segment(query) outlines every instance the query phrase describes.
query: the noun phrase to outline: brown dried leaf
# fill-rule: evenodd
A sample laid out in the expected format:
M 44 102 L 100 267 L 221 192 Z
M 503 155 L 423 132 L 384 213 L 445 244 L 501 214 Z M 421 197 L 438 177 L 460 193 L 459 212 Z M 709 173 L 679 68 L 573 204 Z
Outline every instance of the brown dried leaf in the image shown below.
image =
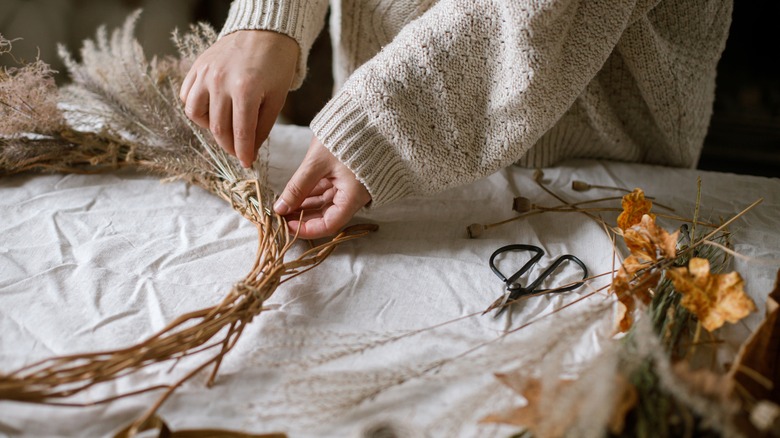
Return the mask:
M 630 300 L 629 302 L 625 302 L 621 301 L 618 302 L 617 317 L 616 319 L 617 323 L 617 327 L 615 329 L 615 333 L 624 333 L 628 331 L 632 327 L 633 323 L 633 319 L 634 301 Z
M 498 423 L 523 427 L 531 431 L 536 436 L 555 438 L 564 436 L 571 423 L 560 423 L 552 425 L 543 421 L 543 414 L 540 410 L 540 403 L 543 391 L 542 381 L 535 379 L 522 379 L 517 374 L 496 374 L 497 379 L 527 400 L 526 406 L 514 408 L 504 412 L 490 414 L 480 420 L 479 423 Z M 553 390 L 553 396 L 570 384 L 574 381 L 563 379 Z M 574 421 L 577 415 L 570 415 L 570 421 Z
M 738 394 L 748 393 L 753 400 L 769 400 L 777 404 L 780 403 L 780 270 L 778 270 L 774 290 L 769 294 L 766 304 L 766 316 L 763 322 L 741 346 L 734 363 L 729 372 L 729 376 L 734 383 L 744 390 Z
M 648 215 L 644 215 L 637 224 L 624 231 L 624 240 L 629 250 L 641 260 L 657 261 L 660 253 L 660 256 L 666 259 L 672 259 L 676 258 L 676 249 L 679 231 L 670 234 L 662 228 L 656 225 L 654 216 Z
M 624 231 L 637 224 L 642 220 L 643 216 L 649 214 L 653 203 L 645 198 L 643 190 L 639 188 L 635 188 L 631 193 L 625 195 L 622 199 L 622 206 L 623 210 L 617 219 L 618 227 Z
M 495 373 L 494 376 L 505 386 L 511 389 L 519 395 L 523 395 L 523 393 L 535 392 L 535 396 L 538 397 L 538 392 L 540 389 L 540 383 L 536 380 L 529 380 L 517 373 Z
M 727 321 L 731 323 L 737 322 L 756 309 L 754 302 L 743 290 L 744 283 L 739 273 L 733 272 L 726 274 L 714 274 L 710 273 L 709 261 L 702 258 L 692 258 L 687 267 L 667 269 L 667 273 L 672 280 L 677 291 L 683 295 L 681 305 L 696 315 L 704 328 L 711 332 L 720 327 Z
M 623 235 L 626 244 L 631 253 L 624 261 L 610 287 L 610 291 L 616 294 L 621 305 L 619 312 L 617 331 L 626 332 L 632 325 L 633 321 L 632 314 L 637 305 L 634 301 L 638 300 L 647 305 L 652 300 L 653 290 L 660 280 L 661 274 L 656 263 L 661 259 L 676 259 L 676 248 L 679 231 L 670 234 L 662 228 L 656 225 L 654 216 L 645 213 L 636 224 L 624 230 Z M 634 193 L 641 194 L 641 190 L 637 189 Z M 628 194 L 624 199 L 624 205 L 627 201 Z
M 652 290 L 658 283 L 660 279 L 660 272 L 656 269 L 652 269 L 652 263 L 640 261 L 637 256 L 631 255 L 625 259 L 610 287 L 610 292 L 615 293 L 621 305 L 619 310 L 617 331 L 621 332 L 625 332 L 629 330 L 633 323 L 633 311 L 636 307 L 636 299 L 647 305 L 652 299 Z
M 529 405 L 524 407 L 514 408 L 506 412 L 490 414 L 486 416 L 479 421 L 481 423 L 496 423 L 512 425 L 531 428 L 537 422 L 535 409 L 531 409 Z
M 504 412 L 491 414 L 481 419 L 479 423 L 499 423 L 523 427 L 531 431 L 535 436 L 556 438 L 565 436 L 578 415 L 580 406 L 576 406 L 566 422 L 560 422 L 553 424 L 544 421 L 544 414 L 541 410 L 541 399 L 543 395 L 543 386 L 541 381 L 537 379 L 525 379 L 515 373 L 508 374 L 496 374 L 496 378 L 502 383 L 524 397 L 528 403 L 524 406 L 513 408 Z M 629 411 L 635 407 L 638 401 L 638 395 L 636 389 L 624 375 L 615 375 L 615 388 L 613 392 L 612 406 L 607 406 L 613 410 L 608 426 L 611 431 L 618 434 L 624 429 L 625 418 Z M 562 378 L 547 396 L 556 398 L 575 381 Z

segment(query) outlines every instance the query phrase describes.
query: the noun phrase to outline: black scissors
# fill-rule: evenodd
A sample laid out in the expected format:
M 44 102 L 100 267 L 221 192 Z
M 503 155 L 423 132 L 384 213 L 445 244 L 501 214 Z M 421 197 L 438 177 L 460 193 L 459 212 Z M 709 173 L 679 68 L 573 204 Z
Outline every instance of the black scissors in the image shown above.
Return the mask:
M 582 286 L 588 275 L 587 266 L 578 258 L 570 254 L 560 256 L 536 279 L 530 282 L 526 287 L 519 283 L 520 277 L 537 264 L 544 254 L 544 250 L 534 245 L 512 244 L 499 248 L 490 256 L 489 265 L 491 269 L 506 285 L 506 293 L 494 302 L 484 311 L 483 315 L 494 309 L 498 309 L 494 317 L 498 317 L 513 302 L 524 296 L 539 294 L 548 292 L 553 293 L 570 291 Z M 583 275 L 582 280 L 569 286 L 549 289 L 537 289 L 564 261 L 572 261 L 582 269 Z M 511 251 L 529 251 L 535 253 L 530 260 L 511 276 L 507 278 L 495 265 L 495 259 L 498 255 Z

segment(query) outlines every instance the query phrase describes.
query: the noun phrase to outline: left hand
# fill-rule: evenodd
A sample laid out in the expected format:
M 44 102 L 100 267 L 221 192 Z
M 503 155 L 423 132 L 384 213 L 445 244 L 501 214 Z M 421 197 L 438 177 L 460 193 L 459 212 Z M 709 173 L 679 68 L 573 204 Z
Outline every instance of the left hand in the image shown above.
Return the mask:
M 298 232 L 298 236 L 305 239 L 313 239 L 336 234 L 352 218 L 355 213 L 371 201 L 371 196 L 363 184 L 358 181 L 354 173 L 342 163 L 315 137 L 312 141 L 308 151 L 303 161 L 288 183 L 274 206 L 275 212 L 287 218 L 288 226 L 292 233 Z

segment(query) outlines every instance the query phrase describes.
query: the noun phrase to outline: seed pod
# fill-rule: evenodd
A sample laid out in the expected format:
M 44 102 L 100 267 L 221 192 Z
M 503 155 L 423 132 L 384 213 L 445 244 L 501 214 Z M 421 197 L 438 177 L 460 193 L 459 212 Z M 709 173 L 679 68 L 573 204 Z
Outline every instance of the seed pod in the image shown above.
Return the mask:
M 575 180 L 573 181 L 572 182 L 572 187 L 571 185 L 572 190 L 579 192 L 583 192 L 591 189 L 592 188 L 591 184 L 588 183 L 583 181 Z
M 473 223 L 475 224 L 472 224 L 467 227 L 467 231 L 470 238 L 474 239 L 475 238 L 479 238 L 482 234 L 485 229 L 484 225 L 477 223 Z
M 520 196 L 514 198 L 513 203 L 513 210 L 519 213 L 524 213 L 529 211 L 532 209 L 532 205 L 531 200 L 525 197 Z

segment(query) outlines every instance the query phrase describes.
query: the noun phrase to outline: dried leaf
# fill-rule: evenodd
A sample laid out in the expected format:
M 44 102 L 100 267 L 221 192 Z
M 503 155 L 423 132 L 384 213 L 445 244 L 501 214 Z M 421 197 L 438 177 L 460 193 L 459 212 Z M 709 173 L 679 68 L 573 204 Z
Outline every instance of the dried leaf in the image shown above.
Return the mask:
M 522 379 L 517 374 L 496 374 L 497 379 L 527 400 L 526 406 L 514 408 L 508 411 L 490 414 L 480 420 L 480 423 L 498 423 L 523 427 L 533 432 L 534 436 L 540 436 L 553 438 L 562 437 L 576 417 L 576 413 L 568 417 L 571 421 L 567 423 L 550 424 L 543 421 L 545 415 L 540 410 L 541 399 L 543 392 L 542 382 L 537 379 Z M 572 383 L 572 380 L 562 379 L 553 390 L 553 397 L 561 390 Z
M 735 323 L 756 309 L 754 302 L 743 290 L 744 282 L 739 273 L 733 272 L 726 274 L 714 274 L 710 273 L 709 261 L 702 258 L 692 258 L 687 267 L 667 269 L 667 274 L 672 280 L 677 291 L 683 295 L 681 305 L 696 315 L 704 328 L 711 332 L 720 327 L 726 322 Z
M 638 300 L 645 304 L 649 304 L 652 299 L 654 289 L 661 279 L 661 273 L 656 264 L 660 259 L 676 259 L 676 248 L 679 231 L 671 234 L 662 228 L 656 225 L 654 216 L 645 213 L 638 222 L 623 232 L 623 236 L 631 255 L 625 259 L 610 287 L 610 291 L 616 294 L 621 305 L 619 309 L 618 332 L 624 332 L 630 329 L 633 323 L 632 313 L 636 307 L 635 301 Z M 626 198 L 633 199 L 643 195 L 640 189 L 636 189 L 634 198 L 629 198 L 631 194 L 624 197 L 624 209 L 631 201 Z
M 504 412 L 491 414 L 481 419 L 479 423 L 496 423 L 512 425 L 526 428 L 535 436 L 556 438 L 565 436 L 578 415 L 579 406 L 567 417 L 568 421 L 552 424 L 546 421 L 541 402 L 544 388 L 541 381 L 537 379 L 525 379 L 515 373 L 508 374 L 496 374 L 496 378 L 516 393 L 523 396 L 527 402 L 525 406 L 513 408 Z M 609 429 L 614 433 L 619 433 L 623 430 L 627 413 L 636 406 L 638 399 L 638 394 L 635 388 L 624 375 L 616 375 L 612 405 L 605 408 L 612 408 L 612 414 L 609 421 Z M 546 395 L 555 398 L 565 391 L 575 381 L 567 379 L 561 379 Z
M 639 188 L 635 188 L 632 192 L 622 197 L 622 206 L 623 210 L 617 219 L 618 227 L 624 231 L 637 224 L 642 220 L 643 216 L 649 214 L 653 203 L 645 198 L 643 190 Z
M 780 405 L 780 269 L 778 272 L 774 290 L 768 296 L 766 306 L 766 316 L 763 322 L 741 346 L 734 363 L 729 372 L 729 377 L 740 387 L 755 400 L 769 400 Z
M 632 327 L 633 323 L 633 319 L 634 301 L 632 300 L 628 303 L 621 301 L 618 302 L 617 311 L 617 315 L 616 320 L 617 322 L 615 330 L 616 333 L 625 333 Z
M 526 427 L 532 429 L 537 426 L 540 419 L 537 406 L 541 393 L 541 382 L 536 379 L 531 379 L 524 382 L 515 374 L 494 374 L 499 381 L 519 395 L 523 396 L 527 402 L 525 406 L 512 409 L 508 411 L 490 414 L 480 420 L 480 423 L 499 423 Z
M 519 395 L 523 395 L 523 393 L 535 392 L 537 397 L 540 389 L 540 383 L 535 380 L 529 380 L 517 373 L 495 373 L 494 376 L 505 386 L 511 389 Z
M 679 234 L 679 230 L 671 234 L 662 228 L 657 226 L 654 217 L 650 215 L 644 215 L 638 223 L 624 231 L 624 240 L 629 250 L 641 260 L 656 261 L 661 257 L 668 259 L 672 259 L 676 258 L 676 247 Z
M 652 290 L 660 280 L 660 273 L 657 269 L 653 269 L 653 264 L 649 262 L 642 262 L 634 254 L 625 259 L 610 287 L 610 292 L 615 293 L 621 306 L 619 310 L 617 331 L 624 332 L 629 330 L 633 323 L 633 312 L 636 307 L 636 299 L 646 305 L 652 300 Z

